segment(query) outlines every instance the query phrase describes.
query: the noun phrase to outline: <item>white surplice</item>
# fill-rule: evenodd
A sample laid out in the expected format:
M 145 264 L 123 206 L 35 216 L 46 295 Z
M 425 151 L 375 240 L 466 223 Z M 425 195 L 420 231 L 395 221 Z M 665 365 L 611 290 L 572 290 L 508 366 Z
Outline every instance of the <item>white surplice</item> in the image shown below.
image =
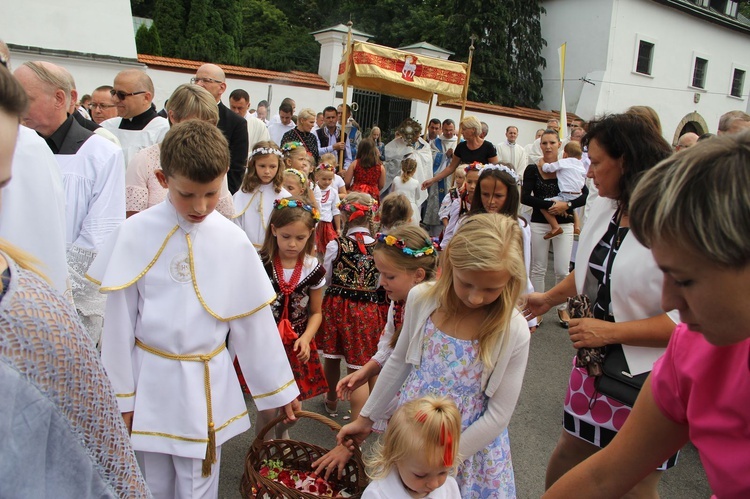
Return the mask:
M 132 441 L 135 450 L 204 459 L 208 439 L 208 422 L 204 362 L 166 358 L 152 350 L 171 355 L 206 355 L 217 352 L 208 362 L 212 415 L 218 446 L 251 427 L 247 409 L 232 362 L 236 355 L 259 410 L 284 406 L 299 394 L 269 305 L 275 294 L 258 255 L 241 229 L 218 213 L 213 211 L 201 224 L 192 224 L 179 217 L 170 200 L 166 201 L 129 218 L 121 225 L 91 266 L 88 277 L 99 284 L 101 292 L 108 293 L 105 324 L 102 340 L 102 360 L 116 392 L 121 412 L 134 411 Z M 229 349 L 222 349 L 228 336 Z
M 272 183 L 260 185 L 254 192 L 248 193 L 238 190 L 233 196 L 235 214 L 233 220 L 238 226 L 244 230 L 250 240 L 257 249 L 261 247 L 265 239 L 266 229 L 269 223 L 275 200 L 292 196 L 289 192 L 282 188 L 280 192 L 276 193 Z
M 169 124 L 168 120 L 160 116 L 156 116 L 141 130 L 128 130 L 119 128 L 123 118 L 118 117 L 109 119 L 101 123 L 101 126 L 116 136 L 120 142 L 124 155 L 125 162 L 123 166 L 126 166 L 138 151 L 154 144 L 161 143 L 169 128 Z

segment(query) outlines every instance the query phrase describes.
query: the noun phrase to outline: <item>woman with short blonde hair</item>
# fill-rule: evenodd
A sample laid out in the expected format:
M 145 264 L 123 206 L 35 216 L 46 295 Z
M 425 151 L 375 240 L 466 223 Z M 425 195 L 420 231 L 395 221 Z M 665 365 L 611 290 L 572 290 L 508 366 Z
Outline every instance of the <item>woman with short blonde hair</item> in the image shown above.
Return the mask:
M 280 145 L 283 149 L 284 144 L 292 142 L 299 142 L 303 144 L 308 154 L 312 156 L 314 166 L 318 165 L 320 161 L 320 156 L 318 146 L 318 140 L 316 134 L 311 131 L 316 123 L 316 113 L 313 109 L 305 108 L 300 111 L 297 118 L 297 124 L 295 128 L 286 132 L 282 137 Z

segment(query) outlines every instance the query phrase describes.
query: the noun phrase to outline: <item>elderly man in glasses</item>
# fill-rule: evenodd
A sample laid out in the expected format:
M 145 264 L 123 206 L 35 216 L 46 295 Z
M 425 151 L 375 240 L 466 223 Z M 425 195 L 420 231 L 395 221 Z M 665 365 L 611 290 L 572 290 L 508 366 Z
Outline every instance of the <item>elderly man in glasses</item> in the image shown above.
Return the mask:
M 30 104 L 24 118 L 24 124 L 38 133 L 55 156 L 62 179 L 62 185 L 65 198 L 65 238 L 68 269 L 74 302 L 81 318 L 94 342 L 98 341 L 101 331 L 105 299 L 84 276 L 89 266 L 109 235 L 125 219 L 125 185 L 122 150 L 111 142 L 82 127 L 68 112 L 71 103 L 72 79 L 64 68 L 51 63 L 38 61 L 25 63 L 13 73 L 28 95 Z
M 221 102 L 221 97 L 226 90 L 225 73 L 220 67 L 214 64 L 203 64 L 197 71 L 195 77 L 191 79 L 191 83 L 199 85 L 208 91 L 216 100 L 219 112 L 219 121 L 217 125 L 229 143 L 230 153 L 230 167 L 227 176 L 229 190 L 233 194 L 240 188 L 245 171 L 250 146 L 248 134 L 248 125 L 246 119 L 233 112 Z
M 100 125 L 114 134 L 120 141 L 124 153 L 126 164 L 140 150 L 162 141 L 170 125 L 166 119 L 158 115 L 152 104 L 154 93 L 154 88 L 152 80 L 144 71 L 137 69 L 128 69 L 120 72 L 115 78 L 113 87 L 110 93 L 113 99 L 118 117 L 105 120 Z

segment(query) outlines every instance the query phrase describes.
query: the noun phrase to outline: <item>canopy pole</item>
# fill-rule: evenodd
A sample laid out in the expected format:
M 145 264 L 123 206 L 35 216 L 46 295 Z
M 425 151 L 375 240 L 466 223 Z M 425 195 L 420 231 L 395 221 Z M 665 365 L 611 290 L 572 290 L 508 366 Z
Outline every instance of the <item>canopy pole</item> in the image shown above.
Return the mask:
M 428 131 L 431 115 L 432 105 L 433 107 L 434 94 L 433 94 L 430 99 L 427 116 L 424 129 L 425 130 L 424 137 L 423 137 L 425 141 L 427 141 L 429 132 Z
M 471 42 L 467 68 L 466 80 L 462 94 L 462 103 L 457 138 L 459 142 L 461 138 L 461 129 L 460 124 L 464 118 L 466 103 L 467 101 L 468 89 L 471 71 L 473 55 L 475 50 L 474 43 L 476 39 L 476 35 L 472 34 L 470 37 Z
M 344 79 L 342 94 L 343 103 L 342 103 L 341 126 L 341 131 L 340 142 L 345 148 L 346 140 L 346 134 L 347 112 L 348 107 L 347 103 L 348 83 L 350 67 L 350 61 L 352 57 L 352 28 L 353 24 L 351 20 L 347 23 L 348 29 L 347 41 L 345 49 L 346 57 Z M 343 147 L 339 152 L 339 167 L 343 169 L 344 164 L 345 150 Z

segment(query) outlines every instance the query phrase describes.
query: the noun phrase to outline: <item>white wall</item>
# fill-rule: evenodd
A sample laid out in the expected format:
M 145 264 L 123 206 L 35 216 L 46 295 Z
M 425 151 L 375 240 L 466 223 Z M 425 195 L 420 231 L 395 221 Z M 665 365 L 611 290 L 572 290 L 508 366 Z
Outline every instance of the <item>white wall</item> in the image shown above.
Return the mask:
M 649 105 L 659 113 L 665 138 L 671 142 L 681 120 L 689 113 L 697 112 L 705 119 L 711 132 L 715 132 L 720 115 L 729 110 L 749 108 L 750 75 L 746 80 L 743 99 L 729 96 L 732 64 L 738 64 L 750 71 L 750 36 L 687 14 L 650 0 L 545 0 L 543 4 L 548 13 L 542 20 L 543 36 L 549 43 L 543 54 L 547 59 L 547 68 L 543 71 L 544 85 L 542 109 L 559 109 L 559 76 L 557 49 L 564 40 L 568 42 L 568 55 L 566 71 L 566 102 L 569 110 L 586 119 L 607 112 L 621 112 L 633 105 Z M 651 77 L 633 73 L 638 34 L 656 42 Z M 690 88 L 693 52 L 708 56 L 709 64 L 705 91 Z M 582 76 L 592 80 L 595 86 L 575 81 Z M 695 93 L 700 94 L 700 102 L 694 103 Z
M 135 59 L 137 55 L 133 30 L 132 15 L 129 0 L 23 0 L 4 0 L 2 12 L 0 16 L 0 36 L 5 42 L 25 46 L 72 51 L 88 54 L 96 54 Z

